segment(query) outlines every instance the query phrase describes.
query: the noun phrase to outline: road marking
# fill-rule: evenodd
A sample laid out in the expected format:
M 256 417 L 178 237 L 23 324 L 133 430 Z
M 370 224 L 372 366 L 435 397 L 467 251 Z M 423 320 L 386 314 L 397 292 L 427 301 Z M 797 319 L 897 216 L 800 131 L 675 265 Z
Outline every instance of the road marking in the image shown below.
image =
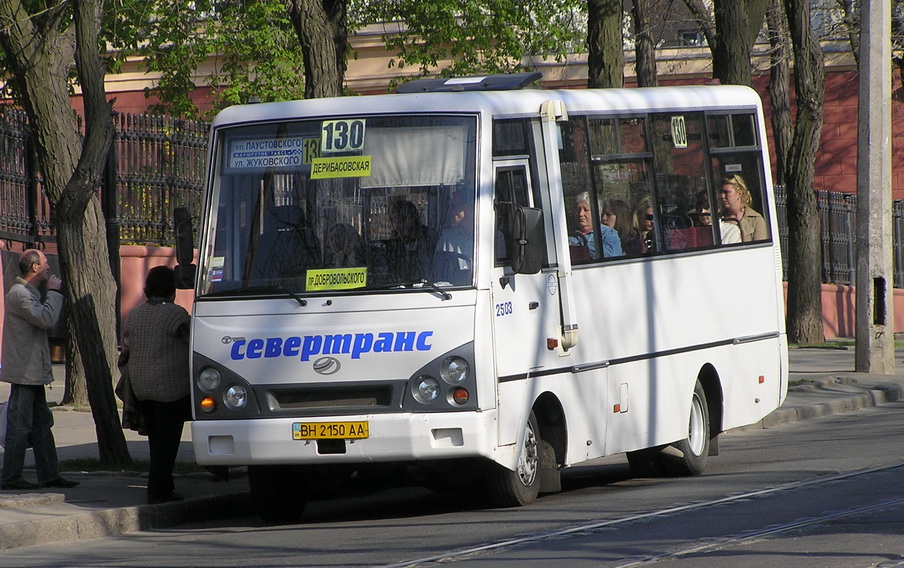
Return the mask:
M 482 552 L 501 549 L 594 530 L 629 524 L 641 520 L 667 516 L 683 512 L 697 510 L 748 499 L 808 487 L 832 483 L 841 480 L 904 467 L 904 461 L 897 464 L 853 471 L 746 493 L 718 499 L 642 513 L 616 519 L 596 521 L 585 524 L 487 544 L 460 550 L 446 552 L 432 556 L 393 564 L 383 565 L 382 568 L 404 568 L 426 563 L 446 562 Z M 830 519 L 832 514 L 798 523 L 761 531 L 760 537 L 783 530 L 793 530 L 797 525 L 804 526 Z M 836 513 L 837 516 L 851 515 L 875 508 L 887 507 L 904 501 L 900 499 L 846 512 Z M 695 548 L 679 553 L 671 553 L 667 556 L 655 557 L 625 565 L 618 568 L 625 568 L 668 557 L 697 552 Z M 729 543 L 720 542 L 716 544 L 701 545 L 700 550 L 705 550 L 707 546 L 724 546 Z M 755 534 L 748 538 L 755 538 Z

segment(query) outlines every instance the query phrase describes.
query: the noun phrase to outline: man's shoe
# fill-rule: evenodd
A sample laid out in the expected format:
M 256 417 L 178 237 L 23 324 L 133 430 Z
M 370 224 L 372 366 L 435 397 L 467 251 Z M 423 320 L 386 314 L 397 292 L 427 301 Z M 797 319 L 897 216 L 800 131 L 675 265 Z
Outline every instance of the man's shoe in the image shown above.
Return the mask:
M 41 485 L 30 482 L 24 479 L 12 480 L 14 481 L 3 482 L 0 486 L 3 490 L 28 490 L 37 489 L 41 488 Z
M 56 478 L 43 483 L 42 486 L 46 488 L 71 488 L 79 485 L 80 482 L 68 480 L 61 477 Z

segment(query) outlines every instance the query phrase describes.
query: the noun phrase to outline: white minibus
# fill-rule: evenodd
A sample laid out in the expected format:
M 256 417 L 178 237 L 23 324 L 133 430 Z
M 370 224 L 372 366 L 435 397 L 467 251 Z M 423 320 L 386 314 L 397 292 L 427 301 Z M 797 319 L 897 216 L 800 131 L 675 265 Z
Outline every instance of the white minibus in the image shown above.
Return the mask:
M 788 373 L 779 237 L 761 100 L 753 90 L 735 85 L 591 90 L 525 89 L 539 74 L 418 81 L 393 94 L 235 106 L 220 113 L 213 123 L 196 266 L 187 211 L 177 211 L 180 280 L 195 278 L 192 332 L 192 442 L 199 465 L 247 467 L 253 501 L 265 520 L 292 520 L 338 481 L 377 467 L 410 474 L 435 489 L 473 482 L 498 506 L 527 505 L 541 493 L 558 491 L 563 468 L 622 452 L 637 474 L 700 475 L 722 431 L 757 422 L 783 403 Z

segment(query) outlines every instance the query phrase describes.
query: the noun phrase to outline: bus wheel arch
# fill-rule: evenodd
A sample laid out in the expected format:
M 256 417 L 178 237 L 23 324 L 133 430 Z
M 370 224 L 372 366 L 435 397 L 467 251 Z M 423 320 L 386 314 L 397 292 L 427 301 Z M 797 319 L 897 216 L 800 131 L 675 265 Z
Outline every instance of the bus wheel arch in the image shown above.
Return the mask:
M 722 431 L 723 399 L 721 386 L 717 371 L 711 364 L 705 364 L 698 374 L 691 399 L 687 437 L 672 444 L 628 452 L 627 457 L 631 468 L 635 475 L 653 477 L 664 475 L 677 476 L 693 476 L 702 474 L 705 468 L 708 456 L 718 454 L 717 435 Z
M 539 426 L 540 434 L 541 484 L 539 493 L 553 493 L 561 490 L 560 468 L 564 465 L 567 453 L 567 425 L 564 410 L 560 401 L 554 394 L 547 392 L 540 395 L 534 404 L 533 410 Z
M 706 363 L 700 371 L 698 375 L 698 382 L 704 390 L 709 414 L 710 443 L 709 450 L 709 455 L 712 456 L 718 455 L 718 436 L 723 429 L 724 397 L 720 378 L 717 371 L 712 364 Z
M 537 498 L 539 491 L 541 474 L 540 467 L 540 430 L 534 413 L 532 410 L 524 427 L 524 431 L 515 469 L 511 470 L 495 462 L 488 462 L 486 474 L 486 486 L 489 498 L 493 506 L 500 507 L 516 507 L 529 505 Z

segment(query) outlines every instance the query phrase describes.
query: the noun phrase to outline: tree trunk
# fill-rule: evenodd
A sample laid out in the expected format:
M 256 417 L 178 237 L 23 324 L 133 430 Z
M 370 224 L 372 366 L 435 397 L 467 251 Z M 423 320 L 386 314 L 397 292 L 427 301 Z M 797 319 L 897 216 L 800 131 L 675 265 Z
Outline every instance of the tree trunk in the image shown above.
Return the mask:
M 781 0 L 770 0 L 771 4 L 767 17 L 771 50 L 770 82 L 768 86 L 772 109 L 773 140 L 777 156 L 774 170 L 776 174 L 776 183 L 782 186 L 785 182 L 785 170 L 793 129 L 790 106 L 790 49 L 786 18 Z
M 305 77 L 305 98 L 317 98 L 341 96 L 343 92 L 344 74 L 346 69 L 347 39 L 347 0 L 286 0 L 286 7 L 291 21 L 301 43 Z
M 114 372 L 118 355 L 115 316 L 116 286 L 110 271 L 105 238 L 105 224 L 97 198 L 91 199 L 86 212 L 83 208 L 80 217 L 74 215 L 80 208 L 65 198 L 58 206 L 59 212 L 58 229 L 61 259 L 67 275 L 66 292 L 69 310 L 78 332 L 74 338 L 86 369 L 88 398 L 94 419 L 100 460 L 104 463 L 127 464 L 131 461 L 123 434 L 113 390 Z
M 713 59 L 713 74 L 722 84 L 751 85 L 751 71 L 750 44 L 747 39 L 749 26 L 746 7 L 746 0 L 716 0 L 715 5 L 715 13 L 714 18 L 718 36 L 718 44 L 712 49 Z
M 786 167 L 786 184 L 788 188 L 788 223 L 789 233 L 788 268 L 788 309 L 787 322 L 789 341 L 802 344 L 815 344 L 824 341 L 821 302 L 821 267 L 820 226 L 815 192 L 813 187 L 815 155 L 818 150 L 823 119 L 825 75 L 821 46 L 810 28 L 809 0 L 784 0 L 793 47 L 795 86 L 797 98 L 797 120 Z
M 69 326 L 76 333 L 70 340 L 69 354 L 74 353 L 86 372 L 88 397 L 95 422 L 100 460 L 106 463 L 123 465 L 131 463 L 112 391 L 112 382 L 116 361 L 115 312 L 116 288 L 109 266 L 103 219 L 96 193 L 113 130 L 110 106 L 105 102 L 103 66 L 98 46 L 101 5 L 97 0 L 77 0 L 71 5 L 73 12 L 63 3 L 45 13 L 39 25 L 18 1 L 0 2 L 0 42 L 6 54 L 15 83 L 17 99 L 26 110 L 35 135 L 37 152 L 56 225 Z M 83 140 L 77 129 L 68 94 L 68 76 L 74 62 L 77 69 L 84 100 L 86 132 Z M 74 28 L 66 19 L 74 16 Z
M 638 86 L 643 87 L 654 87 L 658 85 L 657 71 L 655 53 L 655 44 L 649 19 L 648 8 L 648 0 L 633 0 L 632 9 L 632 17 L 634 25 L 636 40 L 636 62 L 635 66 Z
M 588 0 L 588 43 L 589 47 L 588 62 L 588 88 L 615 88 L 622 87 L 624 83 L 624 59 L 622 29 L 622 2 L 615 0 Z

